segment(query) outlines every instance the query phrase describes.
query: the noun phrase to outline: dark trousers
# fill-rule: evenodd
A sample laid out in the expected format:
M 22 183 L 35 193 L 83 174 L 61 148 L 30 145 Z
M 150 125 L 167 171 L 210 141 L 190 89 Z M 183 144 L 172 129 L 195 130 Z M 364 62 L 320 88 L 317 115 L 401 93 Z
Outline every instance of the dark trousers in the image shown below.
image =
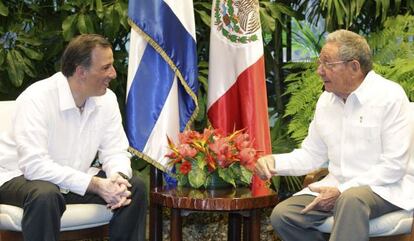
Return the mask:
M 376 194 L 367 186 L 351 188 L 343 192 L 336 201 L 334 209 L 328 212 L 313 210 L 304 215 L 299 212 L 316 197 L 308 195 L 302 195 L 294 196 L 282 202 L 275 207 L 271 215 L 271 219 L 272 225 L 278 235 L 285 241 L 324 241 L 325 239 L 322 233 L 315 228 L 320 225 L 330 216 L 334 216 L 334 222 L 329 241 L 369 241 L 369 220 L 391 212 L 402 209 L 388 202 Z
M 33 181 L 26 180 L 22 175 L 7 182 L 0 187 L 0 203 L 16 206 L 23 208 L 22 228 L 23 236 L 25 241 L 58 241 L 59 239 L 61 217 L 66 208 L 66 204 L 73 204 L 92 203 L 106 205 L 105 201 L 96 194 L 87 193 L 83 196 L 72 193 L 62 194 L 57 186 L 49 182 L 37 180 Z M 109 224 L 110 241 L 145 241 L 147 201 L 147 191 L 145 185 L 142 180 L 134 176 L 129 181 L 133 186 L 130 188 L 132 201 L 130 205 L 115 210 L 112 218 Z M 101 171 L 97 176 L 105 177 L 105 173 Z

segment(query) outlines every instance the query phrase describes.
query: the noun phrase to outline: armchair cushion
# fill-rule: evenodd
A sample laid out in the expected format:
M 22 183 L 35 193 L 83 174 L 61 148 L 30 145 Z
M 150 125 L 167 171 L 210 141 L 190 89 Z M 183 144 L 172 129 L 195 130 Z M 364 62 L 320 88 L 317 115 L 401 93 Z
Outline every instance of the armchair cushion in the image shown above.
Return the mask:
M 413 219 L 413 211 L 400 210 L 386 214 L 374 219 L 370 220 L 369 226 L 370 230 L 370 237 L 387 236 L 402 234 L 411 233 L 411 227 Z M 318 230 L 325 233 L 330 233 L 333 225 L 333 217 L 331 217 L 326 219 L 324 223 L 317 227 Z
M 370 230 L 369 233 L 370 237 L 376 237 L 391 236 L 403 234 L 409 234 L 411 231 L 413 220 L 413 210 L 408 211 L 406 210 L 398 210 L 400 211 L 391 212 L 371 220 L 370 219 L 369 226 Z M 329 173 L 326 167 L 318 170 L 307 175 L 304 180 L 303 186 L 306 187 L 311 183 L 319 180 Z M 325 222 L 315 228 L 322 232 L 327 233 L 331 232 L 334 220 L 333 217 L 330 217 L 325 220 Z
M 61 221 L 61 231 L 65 231 L 76 230 L 95 227 L 104 225 L 108 223 L 112 217 L 112 212 L 103 205 L 93 204 L 70 204 L 66 206 L 66 210 L 63 215 Z M 18 207 L 4 204 L 0 204 L 0 230 L 21 231 L 21 222 L 23 214 L 23 209 Z

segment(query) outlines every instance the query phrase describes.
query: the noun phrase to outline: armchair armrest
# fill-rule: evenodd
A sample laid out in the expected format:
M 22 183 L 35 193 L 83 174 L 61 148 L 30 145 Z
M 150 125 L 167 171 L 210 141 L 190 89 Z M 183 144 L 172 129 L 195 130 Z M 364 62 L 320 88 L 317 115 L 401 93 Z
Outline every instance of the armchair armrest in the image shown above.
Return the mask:
M 303 188 L 307 187 L 308 185 L 312 183 L 320 180 L 328 174 L 329 172 L 327 168 L 323 168 L 319 169 L 306 175 L 303 182 Z

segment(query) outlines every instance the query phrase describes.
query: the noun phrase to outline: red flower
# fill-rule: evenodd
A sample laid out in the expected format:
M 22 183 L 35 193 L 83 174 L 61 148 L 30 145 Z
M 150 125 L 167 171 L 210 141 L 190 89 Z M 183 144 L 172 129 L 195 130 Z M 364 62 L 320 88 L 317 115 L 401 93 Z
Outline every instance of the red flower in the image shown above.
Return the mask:
M 252 147 L 252 143 L 248 134 L 246 133 L 240 133 L 234 137 L 234 141 L 235 145 L 238 150 L 243 150 L 245 148 L 250 148 Z
M 205 141 L 207 141 L 213 136 L 218 133 L 216 132 L 218 131 L 210 129 L 206 128 L 204 130 L 202 139 Z
M 208 170 L 209 172 L 213 172 L 216 168 L 216 162 L 214 158 L 210 155 L 208 155 L 207 154 L 206 159 Z
M 197 150 L 191 147 L 191 145 L 187 144 L 183 144 L 178 147 L 178 151 L 181 156 L 186 157 L 192 158 L 197 154 Z
M 232 147 L 226 138 L 216 138 L 213 143 L 209 144 L 209 147 L 214 154 L 215 154 L 217 161 L 219 165 L 220 166 L 224 168 L 228 167 L 233 161 L 234 163 L 234 157 L 233 153 L 234 147 Z
M 256 150 L 253 148 L 245 148 L 240 151 L 239 156 L 240 160 L 240 164 L 253 171 L 254 169 L 255 163 L 257 158 L 256 154 Z
M 181 164 L 180 168 L 180 172 L 185 175 L 189 173 L 191 170 L 192 166 L 190 162 L 186 161 L 185 161 Z
M 184 131 L 184 132 L 179 134 L 179 140 L 181 144 L 190 144 L 194 141 L 193 140 L 201 139 L 202 135 L 196 131 L 188 130 L 189 131 Z
M 246 184 L 250 184 L 251 176 L 253 172 L 255 163 L 259 153 L 253 147 L 253 142 L 244 130 L 239 130 L 225 136 L 219 129 L 205 128 L 202 134 L 195 131 L 185 131 L 179 135 L 179 144 L 176 145 L 172 140 L 168 138 L 168 144 L 171 151 L 166 157 L 170 158 L 170 164 L 177 167 L 177 177 L 180 186 L 180 180 L 191 180 L 192 185 L 197 188 L 204 184 L 207 185 L 210 176 L 214 172 L 219 171 L 222 178 L 233 185 L 236 185 L 236 180 L 241 180 Z M 202 171 L 206 174 L 202 180 L 198 177 L 188 176 L 188 173 L 192 170 Z M 183 175 L 188 177 L 183 179 Z M 237 176 L 233 175 L 238 172 Z

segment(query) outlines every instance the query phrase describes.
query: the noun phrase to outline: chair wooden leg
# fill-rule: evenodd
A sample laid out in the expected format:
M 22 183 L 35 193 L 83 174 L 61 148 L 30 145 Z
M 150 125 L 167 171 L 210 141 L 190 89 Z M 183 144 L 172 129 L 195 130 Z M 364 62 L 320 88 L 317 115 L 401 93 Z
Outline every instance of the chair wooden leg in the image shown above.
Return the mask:
M 243 222 L 242 226 L 243 234 L 243 240 L 246 241 L 250 240 L 251 233 L 250 228 L 251 230 L 251 222 L 250 217 L 243 217 Z
M 150 199 L 149 216 L 149 240 L 152 241 L 162 241 L 163 227 L 162 206 L 155 203 L 151 201 L 151 197 Z M 153 166 L 151 166 L 150 171 L 150 190 L 152 190 L 158 187 L 162 186 L 162 172 Z
M 0 241 L 23 241 L 23 238 L 21 233 L 20 232 L 6 231 L 0 231 Z
M 259 210 L 255 209 L 254 209 L 250 211 L 250 235 L 251 241 L 260 241 L 260 225 L 261 227 L 260 220 L 260 214 Z
M 237 213 L 229 213 L 228 216 L 228 240 L 231 241 L 237 241 L 241 240 L 241 215 Z
M 105 237 L 109 237 L 109 225 L 106 225 L 98 227 L 85 229 L 69 231 L 65 231 L 60 233 L 60 237 L 59 240 L 62 241 L 73 241 L 77 240 L 90 238 L 99 239 L 103 241 Z
M 180 209 L 178 209 L 172 208 L 171 211 L 170 230 L 170 240 L 173 241 L 181 241 L 182 239 L 182 222 L 181 213 Z
M 150 204 L 149 221 L 149 240 L 152 241 L 162 241 L 163 227 L 162 223 L 163 223 L 162 211 L 162 207 L 159 205 L 151 202 Z
M 102 226 L 91 228 L 77 230 L 61 232 L 59 240 L 62 241 L 72 241 L 91 238 L 97 239 L 104 240 L 104 238 L 109 236 L 109 230 L 108 225 L 103 225 L 105 226 Z M 7 231 L 0 231 L 0 241 L 23 241 L 23 236 L 21 232 Z
M 411 229 L 410 237 L 410 241 L 414 241 L 414 211 L 413 214 L 413 219 Z

